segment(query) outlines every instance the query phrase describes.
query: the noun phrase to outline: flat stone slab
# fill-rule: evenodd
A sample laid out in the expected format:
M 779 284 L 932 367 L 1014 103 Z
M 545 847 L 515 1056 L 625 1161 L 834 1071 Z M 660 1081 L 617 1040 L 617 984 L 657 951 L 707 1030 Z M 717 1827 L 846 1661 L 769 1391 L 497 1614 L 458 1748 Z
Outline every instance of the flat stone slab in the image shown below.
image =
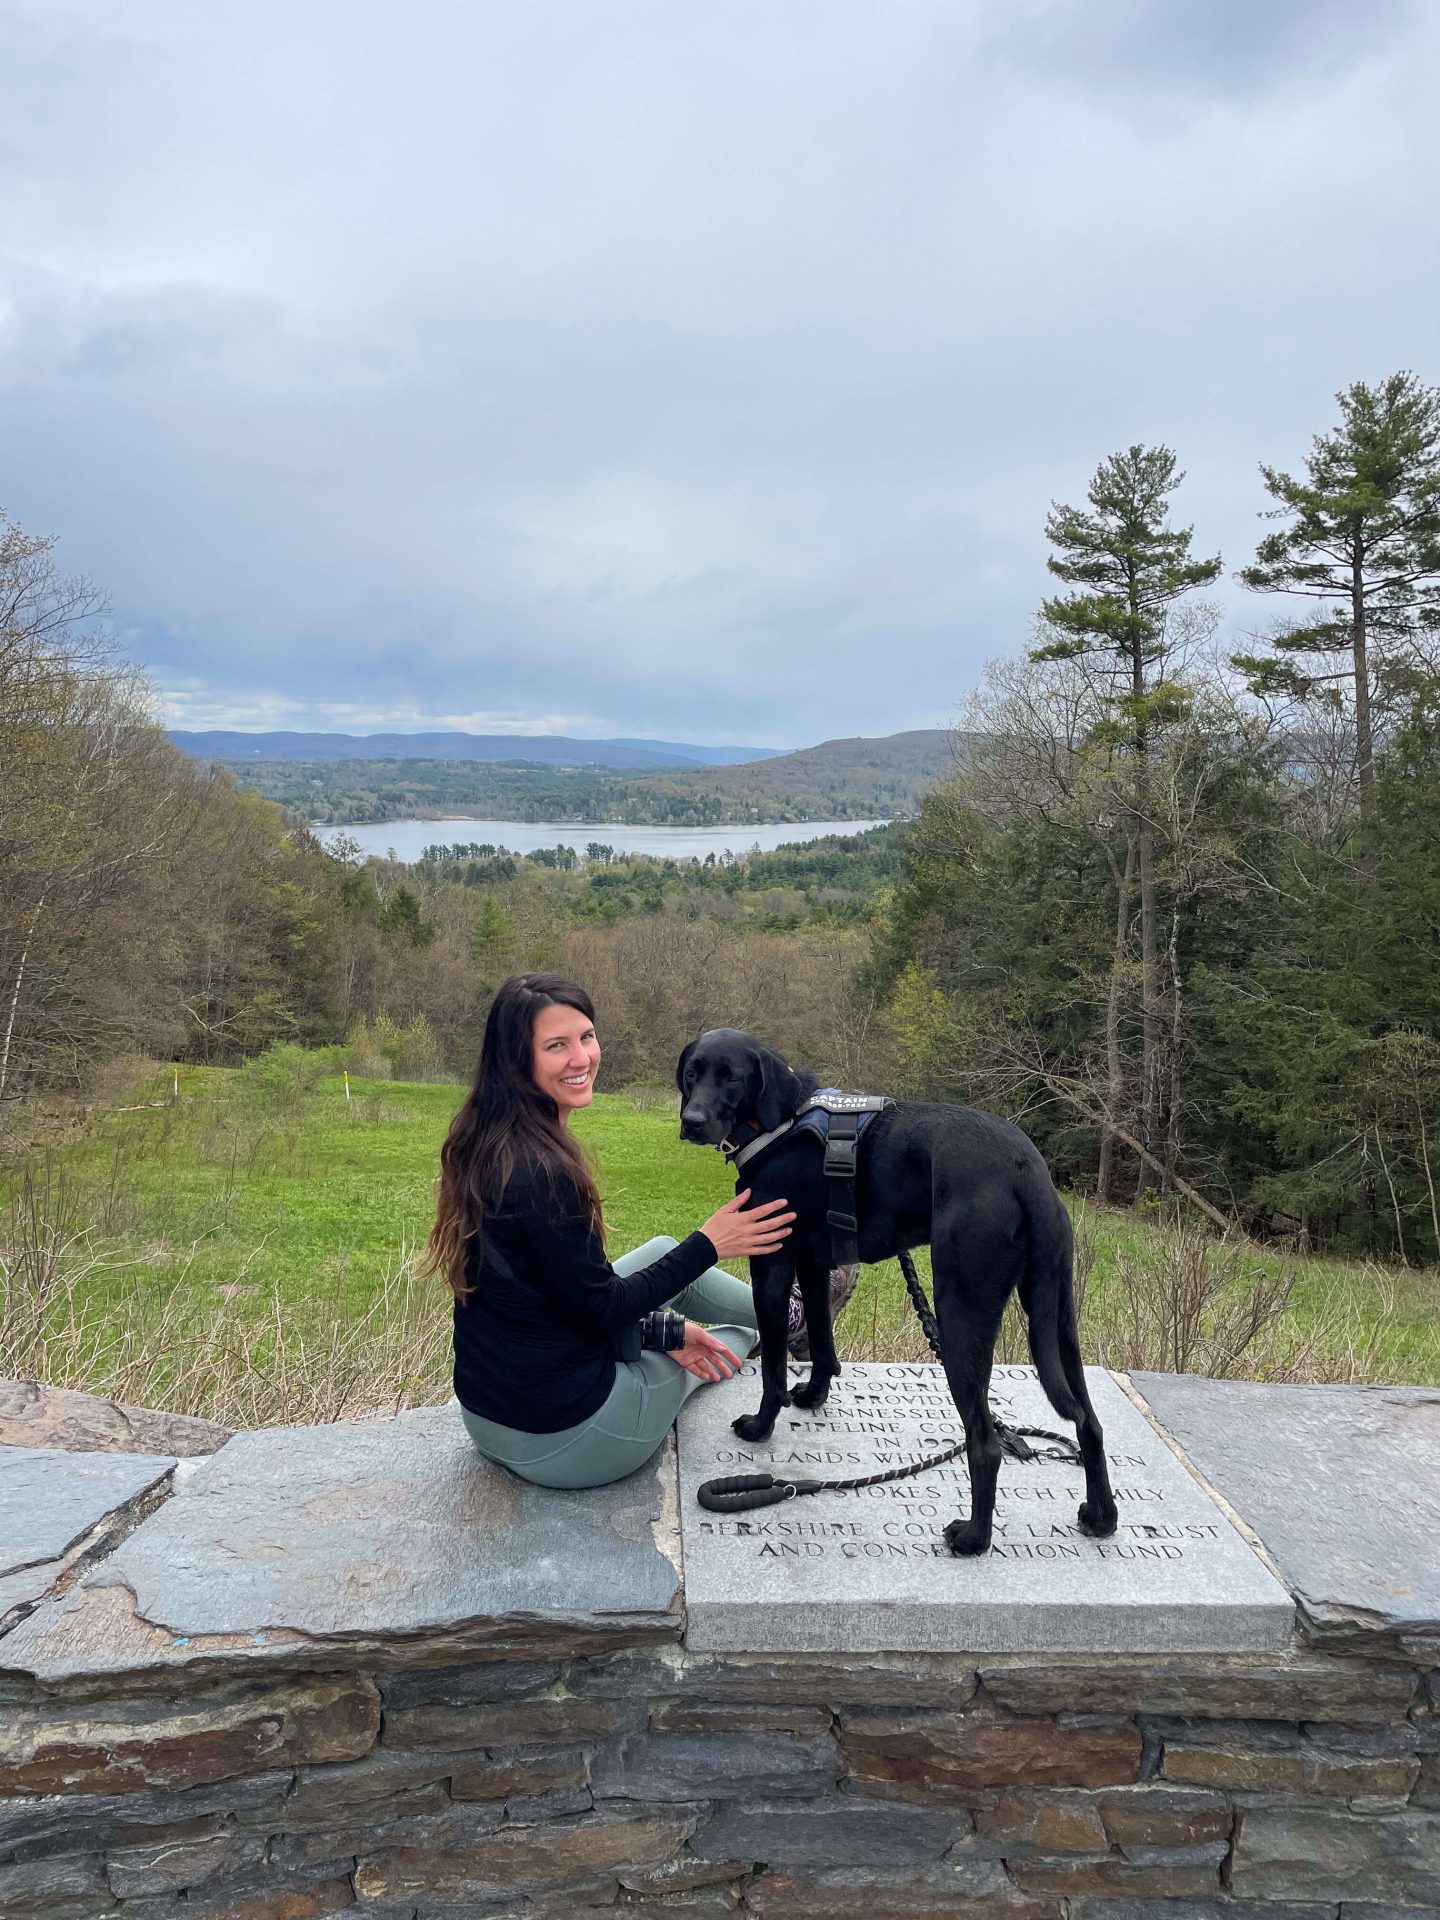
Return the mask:
M 1398 1634 L 1440 1634 L 1440 1390 L 1401 1387 L 1301 1386 L 1214 1380 L 1198 1376 L 1135 1373 L 1132 1383 L 1212 1485 L 1258 1535 L 1295 1594 L 1306 1622 L 1321 1632 L 1383 1631 Z
M 678 1637 L 678 1569 L 659 1542 L 674 1536 L 673 1460 L 666 1457 L 614 1486 L 579 1493 L 538 1489 L 477 1457 L 454 1406 L 404 1413 L 388 1421 L 245 1431 L 204 1462 L 187 1465 L 173 1497 L 71 1592 L 25 1620 L 0 1647 L 0 1668 L 57 1683 L 74 1676 L 212 1660 L 224 1665 L 313 1658 L 319 1646 L 335 1664 L 373 1663 L 393 1647 L 393 1665 L 540 1636 Z
M 691 1396 L 679 1422 L 681 1514 L 689 1646 L 712 1651 L 1223 1652 L 1278 1650 L 1290 1643 L 1293 1602 L 1238 1531 L 1104 1370 L 1087 1369 L 1091 1396 L 1104 1429 L 1121 1524 L 1112 1540 L 1090 1541 L 1075 1524 L 1084 1475 L 1063 1462 L 1002 1463 L 994 1548 L 977 1559 L 956 1559 L 944 1545 L 943 1528 L 969 1507 L 965 1460 L 865 1491 L 819 1494 L 738 1515 L 709 1514 L 695 1500 L 699 1484 L 714 1477 L 767 1470 L 791 1478 L 852 1478 L 935 1452 L 960 1437 L 960 1422 L 938 1364 L 848 1363 L 819 1414 L 785 1408 L 768 1443 L 744 1444 L 731 1432 L 731 1419 L 759 1403 L 758 1368 L 751 1362 L 733 1380 Z M 1045 1399 L 1031 1368 L 995 1369 L 991 1402 L 1009 1423 L 1070 1433 Z
M 130 1508 L 170 1473 L 175 1460 L 159 1456 L 118 1454 L 80 1457 L 67 1452 L 0 1445 L 0 1626 L 18 1609 L 44 1596 L 106 1520 Z
M 78 1452 L 154 1453 L 173 1457 L 191 1457 L 213 1453 L 231 1437 L 231 1430 L 207 1419 L 134 1406 L 83 1392 L 0 1375 L 0 1444 Z

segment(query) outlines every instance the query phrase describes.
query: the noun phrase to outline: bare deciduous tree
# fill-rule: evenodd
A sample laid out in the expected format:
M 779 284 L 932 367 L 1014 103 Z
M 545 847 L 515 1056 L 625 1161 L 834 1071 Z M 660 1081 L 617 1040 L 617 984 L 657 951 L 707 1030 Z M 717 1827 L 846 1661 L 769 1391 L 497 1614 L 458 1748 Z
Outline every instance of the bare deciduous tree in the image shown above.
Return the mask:
M 63 577 L 54 565 L 52 545 L 0 520 L 0 1026 L 0 1110 L 20 1095 L 37 1072 L 69 1074 L 133 1026 L 142 1007 L 109 990 L 125 968 L 85 965 L 86 953 L 114 938 L 148 883 L 148 870 L 184 829 L 181 762 L 149 718 L 147 689 L 136 672 L 114 660 L 102 628 L 103 599 L 87 581 Z

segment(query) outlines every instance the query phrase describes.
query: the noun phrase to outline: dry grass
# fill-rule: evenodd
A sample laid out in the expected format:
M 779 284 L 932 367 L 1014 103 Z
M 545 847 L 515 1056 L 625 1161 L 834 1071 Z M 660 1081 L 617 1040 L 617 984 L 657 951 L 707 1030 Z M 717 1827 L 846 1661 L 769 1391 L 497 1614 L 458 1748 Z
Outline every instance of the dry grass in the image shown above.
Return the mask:
M 1306 1278 L 1299 1265 L 1281 1256 L 1258 1258 L 1250 1242 L 1220 1240 L 1196 1228 L 1179 1225 L 1147 1229 L 1108 1250 L 1102 1273 L 1094 1236 L 1082 1206 L 1076 1220 L 1075 1287 L 1082 1348 L 1087 1362 L 1126 1371 L 1144 1370 L 1288 1382 L 1377 1382 L 1391 1379 L 1395 1283 L 1382 1266 L 1365 1267 L 1362 1284 L 1335 1284 L 1302 1314 L 1296 1310 L 1296 1295 Z M 836 1331 L 841 1356 L 855 1360 L 924 1360 L 932 1357 L 897 1274 L 887 1267 L 867 1270 Z M 1025 1316 L 1013 1300 L 1002 1325 L 995 1357 L 1002 1364 L 1029 1364 Z
M 640 1082 L 627 1088 L 624 1093 L 636 1113 L 678 1113 L 680 1104 L 679 1094 L 674 1084 Z
M 128 1402 L 208 1418 L 233 1427 L 332 1422 L 443 1402 L 450 1395 L 449 1317 L 437 1312 L 436 1282 L 416 1279 L 412 1254 L 404 1249 L 365 1304 L 358 1308 L 339 1271 L 298 1301 L 274 1282 L 261 1286 L 247 1279 L 247 1261 L 227 1288 L 227 1310 L 218 1315 L 208 1294 L 188 1284 L 189 1261 L 158 1283 L 149 1260 L 126 1253 L 79 1218 L 63 1180 L 26 1175 L 11 1203 L 6 1244 L 0 1248 L 0 1374 L 75 1388 Z
M 1286 1382 L 1374 1382 L 1384 1378 L 1395 1306 L 1395 1289 L 1382 1267 L 1366 1267 L 1364 1290 L 1340 1286 L 1302 1315 L 1295 1308 L 1304 1277 L 1298 1264 L 1281 1256 L 1256 1257 L 1256 1250 L 1246 1242 L 1219 1240 L 1193 1226 L 1171 1225 L 1153 1230 L 1142 1244 L 1116 1250 L 1104 1287 L 1084 1284 L 1080 1324 L 1087 1357 L 1107 1367 Z

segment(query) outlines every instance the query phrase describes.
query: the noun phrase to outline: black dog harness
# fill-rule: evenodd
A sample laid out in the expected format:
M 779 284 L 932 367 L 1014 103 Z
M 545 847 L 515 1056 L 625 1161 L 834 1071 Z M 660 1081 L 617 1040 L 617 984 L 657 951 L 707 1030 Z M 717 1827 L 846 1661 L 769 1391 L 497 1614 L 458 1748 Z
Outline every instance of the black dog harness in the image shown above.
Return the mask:
M 720 1149 L 738 1173 L 777 1143 L 801 1130 L 814 1133 L 824 1144 L 824 1171 L 831 1184 L 827 1220 L 831 1234 L 831 1267 L 859 1263 L 856 1188 L 859 1143 L 875 1116 L 897 1104 L 887 1096 L 822 1089 L 805 1101 L 783 1124 L 740 1146 L 724 1140 Z M 698 1504 L 710 1511 L 732 1512 L 770 1505 L 813 1493 L 856 1490 L 910 1476 L 962 1456 L 967 1442 L 963 1440 L 933 1456 L 876 1474 L 842 1480 L 782 1480 L 768 1474 L 732 1476 L 707 1481 L 697 1491 Z M 991 1410 L 992 1423 L 1004 1455 L 1022 1462 L 1050 1458 L 1078 1465 L 1079 1449 L 1064 1436 L 1044 1429 L 1012 1427 Z M 910 1298 L 935 1358 L 942 1359 L 938 1326 L 909 1250 L 902 1250 L 898 1257 Z M 1033 1438 L 1053 1443 L 1043 1450 L 1028 1445 Z
M 897 1104 L 890 1096 L 843 1092 L 834 1088 L 816 1091 L 781 1125 L 742 1145 L 722 1141 L 721 1148 L 737 1173 L 780 1141 L 802 1131 L 814 1133 L 824 1144 L 823 1170 L 831 1184 L 827 1222 L 831 1230 L 832 1268 L 859 1263 L 856 1189 L 859 1143 L 875 1116 Z

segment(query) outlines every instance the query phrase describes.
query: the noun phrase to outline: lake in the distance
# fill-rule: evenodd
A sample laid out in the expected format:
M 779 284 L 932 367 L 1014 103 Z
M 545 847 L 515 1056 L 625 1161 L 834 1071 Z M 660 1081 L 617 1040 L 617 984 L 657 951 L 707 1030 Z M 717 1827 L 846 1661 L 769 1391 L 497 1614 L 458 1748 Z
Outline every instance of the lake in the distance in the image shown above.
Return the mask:
M 588 842 L 609 845 L 616 853 L 703 860 L 709 853 L 743 855 L 758 847 L 763 852 L 833 834 L 853 836 L 884 821 L 812 822 L 714 827 L 671 827 L 656 825 L 588 824 L 465 819 L 399 820 L 378 823 L 315 827 L 318 838 L 327 845 L 343 835 L 355 840 L 367 856 L 393 853 L 400 861 L 416 862 L 428 845 L 487 843 L 518 853 L 528 853 L 562 844 L 573 847 L 582 858 Z

